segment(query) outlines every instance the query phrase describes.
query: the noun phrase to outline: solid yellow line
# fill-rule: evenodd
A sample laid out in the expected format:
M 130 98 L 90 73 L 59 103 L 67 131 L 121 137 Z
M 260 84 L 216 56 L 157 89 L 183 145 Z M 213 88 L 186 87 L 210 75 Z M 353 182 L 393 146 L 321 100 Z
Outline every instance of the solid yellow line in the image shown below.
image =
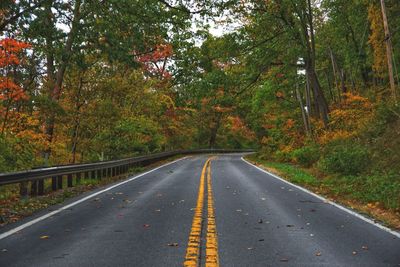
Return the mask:
M 205 267 L 219 267 L 218 244 L 215 217 L 214 205 L 212 188 L 211 179 L 211 161 L 208 166 L 207 179 L 207 196 L 208 194 L 207 203 L 208 201 L 207 210 L 208 215 L 207 220 L 207 231 L 206 252 L 206 262 Z
M 203 167 L 200 179 L 197 202 L 192 223 L 192 225 L 185 257 L 184 266 L 189 267 L 196 267 L 199 265 L 201 238 L 202 223 L 203 219 L 204 198 L 205 178 L 207 165 L 211 159 L 208 159 Z

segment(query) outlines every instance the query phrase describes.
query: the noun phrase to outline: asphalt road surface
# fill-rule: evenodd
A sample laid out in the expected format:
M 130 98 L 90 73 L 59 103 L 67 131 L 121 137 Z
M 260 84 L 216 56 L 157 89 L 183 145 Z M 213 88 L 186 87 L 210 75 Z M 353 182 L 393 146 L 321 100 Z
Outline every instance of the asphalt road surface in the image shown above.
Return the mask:
M 378 227 L 354 215 L 258 169 L 242 160 L 240 154 L 216 155 L 206 155 L 189 157 L 164 166 L 112 188 L 105 188 L 87 193 L 64 204 L 69 206 L 60 211 L 61 205 L 52 207 L 53 213 L 47 210 L 18 223 L 0 229 L 0 266 L 197 266 L 392 266 L 400 266 L 400 239 L 398 234 Z

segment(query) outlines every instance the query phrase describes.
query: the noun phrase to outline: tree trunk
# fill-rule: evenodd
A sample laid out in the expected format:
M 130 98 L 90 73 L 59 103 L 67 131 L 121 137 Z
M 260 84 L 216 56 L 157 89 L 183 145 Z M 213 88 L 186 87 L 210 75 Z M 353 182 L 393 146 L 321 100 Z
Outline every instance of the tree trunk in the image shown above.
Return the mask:
M 215 148 L 217 133 L 219 129 L 220 125 L 221 117 L 222 116 L 221 113 L 218 113 L 216 116 L 215 120 L 212 127 L 211 127 L 210 131 L 209 148 Z
M 385 34 L 386 47 L 387 59 L 389 76 L 390 86 L 391 91 L 393 100 L 397 105 L 397 95 L 395 83 L 393 70 L 392 53 L 392 48 L 391 37 L 388 22 L 386 13 L 386 9 L 384 0 L 381 0 L 381 6 L 383 19 Z
M 47 69 L 48 79 L 49 97 L 52 102 L 56 104 L 59 100 L 61 95 L 61 90 L 66 69 L 69 63 L 72 52 L 72 47 L 76 34 L 79 23 L 80 17 L 81 0 L 76 0 L 74 7 L 72 23 L 70 32 L 68 34 L 67 40 L 64 48 L 62 52 L 62 57 L 57 73 L 55 74 L 54 62 L 53 39 L 51 33 L 47 36 L 46 41 L 46 45 L 48 49 L 47 54 Z M 46 120 L 45 132 L 49 146 L 44 152 L 44 156 L 46 161 L 49 159 L 51 151 L 50 145 L 53 139 L 56 113 L 51 111 Z M 46 22 L 49 29 L 54 28 L 54 23 L 51 18 L 53 17 L 51 9 L 52 5 L 52 1 L 46 3 L 46 8 L 48 15 Z
M 306 133 L 309 137 L 311 133 L 310 129 L 310 126 L 308 122 L 308 118 L 307 117 L 308 115 L 305 110 L 303 103 L 302 97 L 299 90 L 298 85 L 296 82 L 296 94 L 297 100 L 298 100 L 302 115 L 303 123 L 305 130 Z

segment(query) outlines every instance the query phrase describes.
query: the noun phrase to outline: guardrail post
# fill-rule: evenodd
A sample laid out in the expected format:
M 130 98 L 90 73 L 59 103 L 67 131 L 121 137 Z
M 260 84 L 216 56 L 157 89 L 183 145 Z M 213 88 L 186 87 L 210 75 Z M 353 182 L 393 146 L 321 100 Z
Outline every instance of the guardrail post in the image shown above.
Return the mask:
M 98 170 L 97 171 L 97 179 L 100 180 L 101 180 L 102 176 L 102 170 L 100 169 Z
M 60 174 L 57 178 L 57 187 L 58 189 L 62 189 L 63 187 L 63 176 L 61 175 Z
M 57 189 L 57 177 L 53 176 L 55 177 L 52 177 L 52 191 L 56 191 Z
M 87 170 L 84 174 L 84 178 L 85 180 L 89 179 L 89 173 Z
M 37 180 L 33 180 L 32 182 L 31 180 L 31 188 L 30 195 L 33 196 L 37 196 L 38 186 L 38 182 Z
M 115 177 L 116 175 L 115 167 L 113 167 L 112 170 L 112 177 Z
M 28 194 L 27 183 L 28 182 L 21 182 L 20 185 L 20 195 L 22 198 L 26 198 Z
M 38 195 L 40 196 L 44 195 L 44 179 L 40 179 L 39 181 L 38 179 Z
M 80 184 L 81 182 L 81 173 L 76 173 L 76 184 Z
M 69 187 L 73 187 L 73 179 L 72 174 L 68 174 L 67 179 L 67 186 Z
M 91 172 L 91 179 L 96 179 L 96 172 L 97 171 L 93 170 Z
M 102 176 L 103 178 L 107 178 L 107 169 L 102 169 Z

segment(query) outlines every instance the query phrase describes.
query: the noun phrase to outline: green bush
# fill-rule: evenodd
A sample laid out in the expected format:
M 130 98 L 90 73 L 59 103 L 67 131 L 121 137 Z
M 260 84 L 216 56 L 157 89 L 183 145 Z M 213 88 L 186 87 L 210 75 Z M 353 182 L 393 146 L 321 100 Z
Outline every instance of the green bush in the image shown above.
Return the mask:
M 337 194 L 343 194 L 350 195 L 359 200 L 365 203 L 371 203 L 380 202 L 384 207 L 392 209 L 398 209 L 400 206 L 400 175 L 395 173 L 387 174 L 382 174 L 377 173 L 370 175 L 348 176 L 336 177 L 332 177 L 324 182 Z
M 321 169 L 329 173 L 335 173 L 347 175 L 356 175 L 362 172 L 369 166 L 370 162 L 370 156 L 367 149 L 363 146 L 354 142 L 346 141 L 341 142 L 337 141 L 329 144 L 326 146 L 323 157 L 321 159 L 318 164 Z
M 301 165 L 305 167 L 310 167 L 319 160 L 320 156 L 320 150 L 318 146 L 313 144 L 314 145 L 305 146 L 301 148 L 294 150 L 292 153 L 293 158 Z
M 291 153 L 283 151 L 277 150 L 279 151 L 276 151 L 274 155 L 274 159 L 280 162 L 290 162 L 291 160 Z

